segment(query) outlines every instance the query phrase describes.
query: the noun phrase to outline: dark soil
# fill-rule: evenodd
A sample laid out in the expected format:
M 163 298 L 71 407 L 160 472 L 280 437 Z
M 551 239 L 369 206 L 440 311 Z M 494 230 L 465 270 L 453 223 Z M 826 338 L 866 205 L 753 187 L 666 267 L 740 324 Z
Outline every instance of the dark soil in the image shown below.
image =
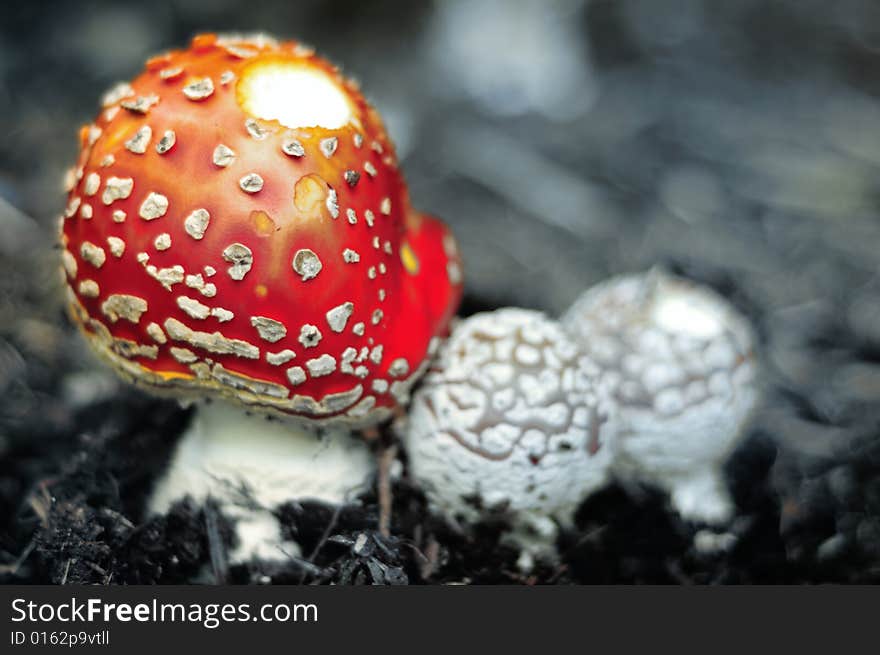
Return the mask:
M 581 95 L 549 103 L 553 90 L 532 93 L 546 73 L 509 46 L 509 15 L 482 15 L 476 43 L 453 14 L 455 3 L 184 3 L 162 0 L 149 3 L 19 3 L 6 8 L 0 26 L 0 118 L 6 127 L 0 145 L 0 583 L 171 583 L 188 581 L 246 583 L 880 583 L 880 65 L 878 4 L 870 0 L 743 0 L 723 4 L 706 0 L 558 2 L 530 21 L 532 38 L 550 56 L 575 58 L 575 73 L 554 64 L 559 87 Z M 147 54 L 180 44 L 204 27 L 244 31 L 285 24 L 357 75 L 386 117 L 400 152 L 415 204 L 447 219 L 461 241 L 468 281 L 462 314 L 511 304 L 560 313 L 586 287 L 612 274 L 662 265 L 717 289 L 749 316 L 758 331 L 766 385 L 764 409 L 726 469 L 738 512 L 725 531 L 687 524 L 668 511 L 665 496 L 649 488 L 613 486 L 588 499 L 577 514 L 577 530 L 560 538 L 561 562 L 524 576 L 516 569 L 516 554 L 498 543 L 503 524 L 487 524 L 467 536 L 428 514 L 423 496 L 403 478 L 395 483 L 391 538 L 378 536 L 376 494 L 340 511 L 306 502 L 276 508 L 284 526 L 302 544 L 306 559 L 280 567 L 227 566 L 234 530 L 217 508 L 177 505 L 169 515 L 144 521 L 143 504 L 188 419 L 187 411 L 127 388 L 93 360 L 61 311 L 53 222 L 64 202 L 57 180 L 74 156 L 76 127 L 94 114 L 100 91 L 136 72 Z
M 152 399 L 126 389 L 109 399 L 83 408 L 74 419 L 83 433 L 39 454 L 22 439 L 23 450 L 7 452 L 6 462 L 15 462 L 15 470 L 4 470 L 5 489 L 16 489 L 21 505 L 5 493 L 3 501 L 13 507 L 3 528 L 3 548 L 10 562 L 2 569 L 3 580 L 63 583 L 181 583 L 185 582 L 411 584 L 416 583 L 699 583 L 880 582 L 880 537 L 875 530 L 880 509 L 880 445 L 875 440 L 854 451 L 848 461 L 814 474 L 799 497 L 781 497 L 773 479 L 778 463 L 778 449 L 771 438 L 756 431 L 732 458 L 726 471 L 738 507 L 737 518 L 725 533 L 717 533 L 683 522 L 668 510 L 665 496 L 651 489 L 613 486 L 588 499 L 577 514 L 577 530 L 560 537 L 561 562 L 552 566 L 541 564 L 527 577 L 516 570 L 517 553 L 498 543 L 504 524 L 482 525 L 473 534 L 463 535 L 428 513 L 423 495 L 404 480 L 395 483 L 391 538 L 382 538 L 377 531 L 378 509 L 375 493 L 364 494 L 362 504 L 336 509 L 317 503 L 290 503 L 276 509 L 283 526 L 300 543 L 308 561 L 280 565 L 226 566 L 224 552 L 234 545 L 234 530 L 216 508 L 179 503 L 168 515 L 143 521 L 141 509 L 177 435 L 188 421 L 188 412 L 169 402 Z

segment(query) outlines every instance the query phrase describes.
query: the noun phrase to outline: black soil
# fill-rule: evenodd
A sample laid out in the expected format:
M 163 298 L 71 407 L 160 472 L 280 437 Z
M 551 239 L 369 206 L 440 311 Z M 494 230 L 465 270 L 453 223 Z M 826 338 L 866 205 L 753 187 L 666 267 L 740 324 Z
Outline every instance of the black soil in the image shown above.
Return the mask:
M 447 583 L 711 583 L 880 582 L 880 536 L 874 531 L 880 508 L 880 444 L 868 442 L 846 461 L 813 476 L 799 497 L 781 497 L 772 479 L 778 465 L 778 448 L 768 436 L 755 432 L 732 457 L 726 472 L 738 508 L 736 520 L 723 533 L 683 522 L 668 510 L 666 496 L 652 489 L 612 486 L 590 498 L 578 511 L 576 531 L 564 533 L 558 542 L 561 562 L 540 565 L 527 576 L 516 568 L 517 553 L 498 542 L 504 522 L 482 525 L 472 534 L 463 534 L 428 513 L 423 495 L 404 479 L 395 483 L 391 536 L 383 537 L 377 532 L 378 510 L 375 493 L 366 493 L 359 504 L 336 509 L 317 503 L 289 503 L 275 509 L 286 533 L 302 546 L 303 557 L 281 565 L 227 565 L 225 554 L 235 544 L 233 527 L 216 507 L 178 503 L 168 515 L 144 520 L 142 506 L 189 414 L 172 403 L 151 399 L 131 390 L 122 391 L 79 412 L 74 419 L 83 433 L 38 454 L 23 439 L 21 451 L 8 451 L 4 472 L 4 506 L 11 508 L 3 528 L 2 547 L 8 558 L 2 572 L 5 581 L 69 583 L 181 583 L 186 582 L 396 584 Z

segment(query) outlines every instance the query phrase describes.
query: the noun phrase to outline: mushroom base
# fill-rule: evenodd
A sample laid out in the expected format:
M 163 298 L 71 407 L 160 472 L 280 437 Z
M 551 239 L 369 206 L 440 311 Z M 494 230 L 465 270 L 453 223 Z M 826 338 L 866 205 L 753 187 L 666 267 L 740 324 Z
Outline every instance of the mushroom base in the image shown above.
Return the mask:
M 555 546 L 561 527 L 567 529 L 572 526 L 572 520 L 576 506 L 569 510 L 554 517 L 545 515 L 539 512 L 523 512 L 516 516 L 512 522 L 511 529 L 502 536 L 501 541 L 519 551 L 517 566 L 522 573 L 528 574 L 533 570 L 537 561 L 555 562 L 560 558 Z
M 175 502 L 188 496 L 201 503 L 210 498 L 219 503 L 224 514 L 236 521 L 237 546 L 229 555 L 230 564 L 253 560 L 276 561 L 299 556 L 299 546 L 293 542 L 284 541 L 274 510 L 283 503 L 293 500 L 312 500 L 334 505 L 352 502 L 371 480 L 375 469 L 374 459 L 365 443 L 343 430 L 312 431 L 298 423 L 286 422 L 244 412 L 239 408 L 223 401 L 199 404 L 191 423 L 181 438 L 167 470 L 154 489 L 148 507 L 149 513 L 165 513 Z
M 649 483 L 658 487 L 669 494 L 669 499 L 673 510 L 682 518 L 688 521 L 717 525 L 728 523 L 733 516 L 735 508 L 725 484 L 723 470 L 724 460 L 720 459 L 711 463 L 705 462 L 696 464 L 692 470 L 681 470 L 669 471 L 649 470 L 629 464 L 617 466 L 615 474 L 618 479 Z
M 684 519 L 708 524 L 724 524 L 732 518 L 735 509 L 724 481 L 723 468 L 730 454 L 747 434 L 746 429 L 758 402 L 756 389 L 741 383 L 736 386 L 732 397 L 708 402 L 699 410 L 693 409 L 683 417 L 667 423 L 658 417 L 640 418 L 624 412 L 619 420 L 627 429 L 613 425 L 610 429 L 619 430 L 618 446 L 619 451 L 612 467 L 618 479 L 642 481 L 654 484 L 669 493 L 673 509 Z

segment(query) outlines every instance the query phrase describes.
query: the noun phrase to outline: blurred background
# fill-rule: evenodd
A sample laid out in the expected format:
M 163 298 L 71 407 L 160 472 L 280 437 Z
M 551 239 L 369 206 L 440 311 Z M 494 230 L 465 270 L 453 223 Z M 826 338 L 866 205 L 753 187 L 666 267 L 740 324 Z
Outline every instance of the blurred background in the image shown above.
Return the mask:
M 266 31 L 308 42 L 358 80 L 389 123 L 416 206 L 445 218 L 460 240 L 466 264 L 465 313 L 511 304 L 560 313 L 584 288 L 609 275 L 659 264 L 717 288 L 755 322 L 768 375 L 767 405 L 729 471 L 741 512 L 725 539 L 686 541 L 691 564 L 672 563 L 665 574 L 637 574 L 647 553 L 663 551 L 663 544 L 639 549 L 624 535 L 615 538 L 614 580 L 781 581 L 880 581 L 880 91 L 880 3 L 870 0 L 460 0 L 427 2 L 175 0 L 112 2 L 6 2 L 0 12 L 0 560 L 0 574 L 20 580 L 41 510 L 32 498 L 81 453 L 82 438 L 132 429 L 130 409 L 146 402 L 95 366 L 61 310 L 54 225 L 64 203 L 60 179 L 76 153 L 76 129 L 97 113 L 99 95 L 115 82 L 135 76 L 148 54 L 186 44 L 197 31 Z M 581 569 L 580 580 L 608 580 L 591 565 Z M 679 558 L 673 546 L 656 557 Z

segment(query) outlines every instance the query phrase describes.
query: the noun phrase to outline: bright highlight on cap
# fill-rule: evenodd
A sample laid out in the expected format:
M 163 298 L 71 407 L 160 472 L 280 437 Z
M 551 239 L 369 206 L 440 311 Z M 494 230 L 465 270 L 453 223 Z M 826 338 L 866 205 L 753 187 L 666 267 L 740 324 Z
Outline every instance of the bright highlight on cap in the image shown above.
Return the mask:
M 693 299 L 673 296 L 660 301 L 654 308 L 654 318 L 659 326 L 672 333 L 678 333 L 697 338 L 708 339 L 720 334 L 723 328 L 717 316 L 717 311 L 698 302 Z
M 287 128 L 322 127 L 328 129 L 337 129 L 351 122 L 353 118 L 351 106 L 344 92 L 322 71 L 292 62 L 272 62 L 249 67 L 242 75 L 237 87 L 239 103 L 246 112 L 257 118 L 265 120 L 276 120 Z

